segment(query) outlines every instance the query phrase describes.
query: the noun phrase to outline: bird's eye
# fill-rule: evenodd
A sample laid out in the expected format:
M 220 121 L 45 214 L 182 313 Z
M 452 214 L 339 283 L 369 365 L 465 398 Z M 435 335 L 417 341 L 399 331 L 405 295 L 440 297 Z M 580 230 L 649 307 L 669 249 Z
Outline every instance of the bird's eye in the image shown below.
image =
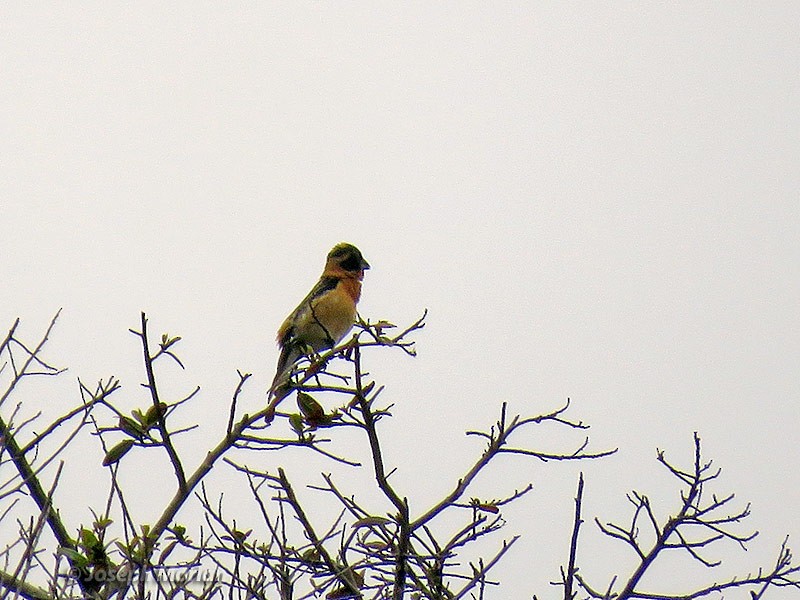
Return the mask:
M 344 270 L 353 272 L 361 270 L 362 260 L 356 255 L 351 253 L 351 254 L 341 261 L 340 265 Z

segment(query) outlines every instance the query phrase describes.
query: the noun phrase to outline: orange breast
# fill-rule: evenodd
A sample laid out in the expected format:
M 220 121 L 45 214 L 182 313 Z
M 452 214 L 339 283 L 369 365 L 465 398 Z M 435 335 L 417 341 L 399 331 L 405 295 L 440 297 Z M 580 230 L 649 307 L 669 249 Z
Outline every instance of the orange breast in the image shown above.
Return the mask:
M 353 326 L 356 316 L 356 306 L 350 291 L 341 280 L 338 287 L 311 304 L 314 310 L 309 310 L 304 316 L 304 323 L 298 328 L 302 333 L 302 337 L 316 349 L 327 340 L 329 335 L 336 344 L 342 339 Z
M 360 300 L 361 287 L 361 283 L 358 279 L 352 278 L 346 278 L 342 279 L 339 285 L 342 287 L 344 292 L 348 294 L 351 299 L 356 303 Z

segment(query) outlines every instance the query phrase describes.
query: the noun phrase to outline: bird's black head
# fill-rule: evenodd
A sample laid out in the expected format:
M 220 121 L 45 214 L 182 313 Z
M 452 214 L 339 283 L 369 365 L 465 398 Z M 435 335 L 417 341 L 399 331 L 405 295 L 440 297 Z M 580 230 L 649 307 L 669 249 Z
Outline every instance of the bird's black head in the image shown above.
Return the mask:
M 327 259 L 329 265 L 333 263 L 343 270 L 352 273 L 358 273 L 370 268 L 370 266 L 356 247 L 348 243 L 339 243 L 328 254 Z

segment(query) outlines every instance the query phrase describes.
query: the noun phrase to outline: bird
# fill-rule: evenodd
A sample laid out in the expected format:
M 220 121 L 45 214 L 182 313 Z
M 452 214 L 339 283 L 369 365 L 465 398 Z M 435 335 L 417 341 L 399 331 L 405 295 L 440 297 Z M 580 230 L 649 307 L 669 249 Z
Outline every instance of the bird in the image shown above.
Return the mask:
M 285 385 L 295 363 L 306 355 L 332 348 L 344 338 L 353 326 L 357 317 L 357 304 L 360 298 L 364 272 L 371 267 L 356 246 L 343 242 L 334 246 L 327 255 L 325 266 L 320 278 L 308 294 L 283 322 L 277 333 L 277 341 L 280 352 L 275 376 L 269 390 L 270 397 Z

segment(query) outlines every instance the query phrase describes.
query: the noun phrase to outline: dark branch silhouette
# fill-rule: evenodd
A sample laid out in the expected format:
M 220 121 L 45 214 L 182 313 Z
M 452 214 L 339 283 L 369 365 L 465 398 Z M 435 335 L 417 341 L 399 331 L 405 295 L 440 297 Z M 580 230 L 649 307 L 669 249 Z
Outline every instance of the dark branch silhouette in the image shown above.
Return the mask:
M 594 461 L 615 453 L 616 449 L 592 450 L 584 423 L 569 416 L 571 402 L 534 416 L 511 415 L 507 403 L 499 404 L 497 421 L 466 433 L 481 445 L 440 498 L 422 503 L 419 488 L 401 485 L 391 474 L 408 467 L 401 458 L 408 453 L 389 444 L 380 433 L 395 407 L 384 403 L 383 388 L 365 367 L 370 352 L 395 352 L 415 356 L 414 334 L 425 326 L 425 316 L 400 330 L 387 321 L 359 321 L 352 337 L 336 348 L 298 360 L 281 392 L 265 403 L 263 392 L 249 389 L 251 374 L 239 371 L 231 396 L 219 402 L 214 420 L 226 426 L 215 440 L 205 429 L 210 421 L 193 416 L 199 386 L 176 400 L 165 395 L 169 364 L 186 369 L 177 349 L 182 338 L 165 334 L 155 343 L 143 313 L 135 333 L 141 344 L 146 397 L 120 399 L 121 382 L 110 376 L 91 388 L 80 381 L 74 402 L 48 421 L 37 397 L 24 397 L 20 382 L 29 377 L 54 377 L 63 372 L 47 362 L 42 351 L 58 315 L 35 345 L 19 340 L 17 319 L 0 345 L 0 464 L 4 479 L 0 483 L 0 518 L 4 522 L 0 562 L 0 599 L 19 597 L 33 600 L 130 598 L 135 599 L 210 598 L 299 600 L 309 598 L 430 599 L 485 598 L 498 584 L 495 568 L 512 547 L 531 543 L 516 533 L 507 534 L 506 507 L 536 492 L 524 476 L 511 473 L 507 488 L 493 498 L 478 497 L 474 483 L 481 474 L 495 469 L 506 454 L 529 458 L 536 469 L 556 469 L 561 461 Z M 734 510 L 734 496 L 709 492 L 720 472 L 701 458 L 699 437 L 695 435 L 695 458 L 690 469 L 678 468 L 659 450 L 657 460 L 682 486 L 681 501 L 670 518 L 658 519 L 645 494 L 631 491 L 632 519 L 625 525 L 595 520 L 607 539 L 623 543 L 637 558 L 631 573 L 612 573 L 603 590 L 585 579 L 580 569 L 584 489 L 584 473 L 579 478 L 566 562 L 559 575 L 564 599 L 593 598 L 691 599 L 734 590 L 748 591 L 752 598 L 764 598 L 775 587 L 800 589 L 800 572 L 785 541 L 771 567 L 688 591 L 642 589 L 644 577 L 665 555 L 680 554 L 710 570 L 722 560 L 710 551 L 725 540 L 743 548 L 755 534 L 740 531 L 739 525 L 749 514 L 749 505 Z M 95 439 L 104 454 L 102 464 L 80 466 L 107 476 L 108 488 L 98 493 L 91 523 L 66 522 L 57 505 L 62 471 L 72 469 L 71 452 L 77 439 Z M 175 473 L 170 489 L 135 489 L 125 474 L 158 465 Z M 558 446 L 541 448 L 521 443 L 522 434 L 544 425 L 560 427 L 564 435 Z M 351 485 L 349 477 L 322 471 L 314 484 L 305 467 L 312 459 L 346 473 L 369 469 L 371 489 Z M 203 432 L 201 452 L 189 452 L 174 441 L 191 431 Z M 132 508 L 145 502 L 153 521 L 144 521 Z M 434 463 L 437 448 L 419 452 Z M 255 404 L 264 407 L 248 415 L 241 407 Z M 191 424 L 175 428 L 180 417 Z

